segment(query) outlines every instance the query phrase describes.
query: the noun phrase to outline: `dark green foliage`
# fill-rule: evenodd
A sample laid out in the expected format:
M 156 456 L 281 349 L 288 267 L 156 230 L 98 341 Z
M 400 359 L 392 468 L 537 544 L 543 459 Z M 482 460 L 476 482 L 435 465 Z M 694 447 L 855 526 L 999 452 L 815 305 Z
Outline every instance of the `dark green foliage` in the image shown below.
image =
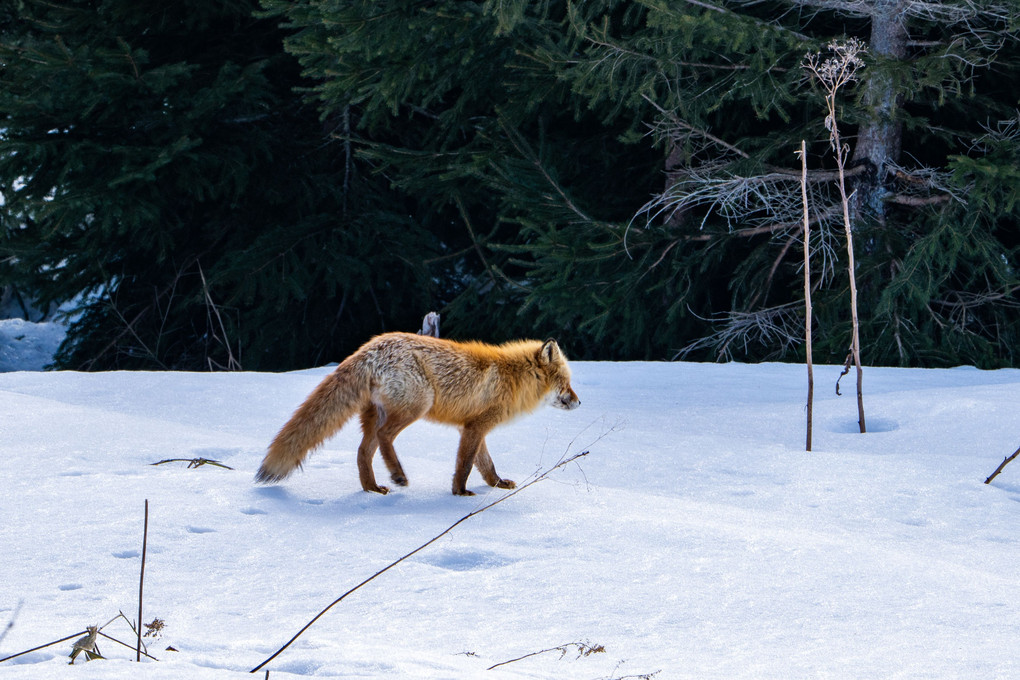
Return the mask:
M 604 125 L 605 116 L 575 97 L 545 58 L 570 49 L 564 3 L 481 3 L 456 0 L 433 2 L 263 2 L 265 9 L 285 18 L 294 35 L 285 42 L 315 84 L 313 91 L 326 116 L 349 115 L 352 122 L 350 141 L 359 159 L 451 228 L 442 237 L 452 254 L 463 253 L 459 266 L 464 285 L 447 298 L 443 329 L 447 334 L 499 340 L 518 335 L 560 337 L 575 356 L 613 356 L 614 348 L 592 343 L 601 292 L 586 285 L 598 264 L 590 258 L 564 266 L 540 252 L 566 234 L 571 243 L 579 237 L 618 244 L 634 210 L 660 182 L 660 154 L 646 146 L 629 144 L 620 138 L 626 127 Z M 633 352 L 648 324 L 645 318 L 616 349 Z M 563 283 L 562 277 L 587 269 L 582 278 Z M 656 314 L 635 304 L 634 315 Z M 552 271 L 543 270 L 543 258 L 554 264 Z
M 564 227 L 531 248 L 539 280 L 535 304 L 551 313 L 581 319 L 595 340 L 612 340 L 616 356 L 669 356 L 664 345 L 687 346 L 689 358 L 796 359 L 802 324 L 794 307 L 802 297 L 799 188 L 793 151 L 802 139 L 809 140 L 815 247 L 815 359 L 842 363 L 849 347 L 849 308 L 840 219 L 833 200 L 832 160 L 820 97 L 801 67 L 802 58 L 845 30 L 869 40 L 888 27 L 867 18 L 847 22 L 841 13 L 790 11 L 786 3 L 669 3 L 651 1 L 635 3 L 572 4 L 569 29 L 579 38 L 571 55 L 546 53 L 546 63 L 612 125 L 647 121 L 665 158 L 665 190 L 636 217 L 629 230 L 617 229 L 615 247 L 596 224 L 579 227 L 572 238 Z M 982 125 L 1015 117 L 1016 7 L 1009 22 L 993 11 L 952 18 L 903 18 L 917 40 L 930 40 L 901 59 L 871 51 L 861 83 L 844 97 L 838 122 L 852 147 L 851 183 L 865 363 L 924 365 L 967 363 L 989 366 L 1014 364 L 1020 322 L 1015 200 L 1015 121 L 991 140 Z M 719 321 L 709 339 L 692 342 L 712 330 L 696 317 Z M 643 325 L 635 303 L 649 312 Z M 892 119 L 879 107 L 892 103 Z
M 61 356 L 63 366 L 140 366 L 280 368 L 334 360 L 375 331 L 416 328 L 424 311 L 442 310 L 444 334 L 496 341 L 515 336 L 558 336 L 572 357 L 798 359 L 802 289 L 797 148 L 805 138 L 810 151 L 816 360 L 843 363 L 849 342 L 846 259 L 821 92 L 802 67 L 804 56 L 848 35 L 872 44 L 860 80 L 840 97 L 838 125 L 851 146 L 850 177 L 864 363 L 1015 365 L 1019 328 L 1017 78 L 1019 10 L 1007 3 L 928 3 L 889 19 L 886 2 L 704 1 L 479 2 L 464 0 L 268 0 L 228 3 L 20 2 L 0 10 L 0 190 L 4 195 L 0 283 L 12 281 L 44 302 L 84 295 L 85 310 Z
M 276 22 L 254 19 L 252 2 L 140 3 L 128 0 L 40 2 L 24 1 L 0 38 L 0 168 L 4 249 L 11 253 L 0 276 L 17 282 L 44 303 L 79 298 L 82 308 L 58 357 L 58 365 L 73 368 L 282 368 L 337 359 L 371 334 L 394 324 L 414 325 L 430 304 L 430 280 L 419 260 L 404 257 L 405 252 L 426 255 L 437 247 L 424 225 L 405 219 L 398 226 L 386 221 L 399 203 L 349 167 L 340 147 L 328 145 L 320 115 L 292 90 L 299 83 L 296 63 L 283 52 Z

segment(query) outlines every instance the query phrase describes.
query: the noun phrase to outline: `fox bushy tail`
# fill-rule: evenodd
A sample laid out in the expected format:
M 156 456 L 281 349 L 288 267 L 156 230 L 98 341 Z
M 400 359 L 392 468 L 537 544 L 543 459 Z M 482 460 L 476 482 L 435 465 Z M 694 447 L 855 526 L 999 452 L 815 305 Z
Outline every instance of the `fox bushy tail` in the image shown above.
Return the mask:
M 347 359 L 331 374 L 324 379 L 298 408 L 273 440 L 255 478 L 256 482 L 267 483 L 280 481 L 300 467 L 307 454 L 340 428 L 368 402 L 369 382 L 361 367 Z

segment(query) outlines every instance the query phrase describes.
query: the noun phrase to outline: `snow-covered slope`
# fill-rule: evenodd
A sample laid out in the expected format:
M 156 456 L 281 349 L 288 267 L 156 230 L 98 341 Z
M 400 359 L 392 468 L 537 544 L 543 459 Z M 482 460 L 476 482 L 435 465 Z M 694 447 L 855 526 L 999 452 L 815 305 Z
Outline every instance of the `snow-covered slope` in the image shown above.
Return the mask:
M 591 452 L 509 500 L 471 519 L 335 606 L 270 665 L 271 677 L 542 678 L 728 678 L 1010 678 L 1020 673 L 1020 532 L 1020 462 L 988 486 L 983 479 L 1020 444 L 1017 410 L 1020 371 L 865 369 L 865 404 L 871 432 L 857 434 L 855 397 L 833 394 L 838 368 L 817 368 L 814 452 L 804 452 L 805 369 L 794 365 L 576 363 L 574 386 L 583 403 L 577 411 L 542 410 L 492 433 L 488 444 L 500 474 L 522 483 L 570 453 Z M 144 500 L 150 501 L 144 620 L 166 622 L 141 678 L 242 678 L 339 595 L 499 495 L 473 476 L 474 499 L 449 494 L 457 432 L 421 422 L 402 433 L 396 445 L 412 485 L 384 497 L 361 492 L 353 459 L 360 432 L 352 422 L 281 486 L 257 487 L 251 480 L 270 438 L 329 368 L 285 374 L 78 373 L 4 373 L 0 380 L 0 628 L 15 620 L 0 644 L 0 658 L 67 636 L 118 615 L 137 616 Z M 134 652 L 100 637 L 104 660 L 67 666 L 70 641 L 0 663 L 3 678 L 136 678 Z M 494 664 L 574 641 L 604 646 L 605 652 L 578 657 L 577 649 L 539 654 L 487 671 Z M 151 464 L 166 458 L 216 459 L 235 469 Z M 132 634 L 121 619 L 103 631 L 130 643 Z

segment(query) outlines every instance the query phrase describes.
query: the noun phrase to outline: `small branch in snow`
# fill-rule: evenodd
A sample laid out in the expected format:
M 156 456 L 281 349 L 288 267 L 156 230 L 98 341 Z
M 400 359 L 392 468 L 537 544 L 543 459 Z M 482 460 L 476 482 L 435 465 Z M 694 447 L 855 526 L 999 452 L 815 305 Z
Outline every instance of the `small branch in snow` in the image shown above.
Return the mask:
M 0 663 L 23 656 L 30 653 L 53 646 L 84 635 L 88 634 L 89 630 L 82 630 L 57 640 L 41 645 L 1 658 Z M 110 636 L 102 632 L 102 626 L 98 631 L 98 635 L 108 639 L 134 651 L 135 647 Z M 141 654 L 153 660 L 159 660 L 144 651 Z M 114 620 L 121 617 L 117 616 Z
M 561 660 L 571 648 L 576 648 L 577 652 L 577 658 L 586 657 L 598 653 L 605 653 L 605 649 L 603 645 L 599 644 L 590 644 L 586 642 L 570 642 L 550 648 L 526 654 L 519 657 L 495 664 L 485 670 L 490 670 L 535 656 L 555 651 L 559 651 Z
M 1020 447 L 1011 455 L 1006 457 L 1003 461 L 989 477 L 983 483 L 988 484 L 997 476 L 998 476 L 1005 466 L 1019 456 L 1020 456 Z
M 140 662 L 142 650 L 142 635 L 141 631 L 143 618 L 143 592 L 147 545 L 148 522 L 149 516 L 149 504 L 148 499 L 145 499 L 144 508 L 144 518 L 143 539 L 139 585 L 138 612 L 138 618 L 136 654 L 136 662 Z
M 251 670 L 250 674 L 257 672 L 278 656 L 294 642 L 320 618 L 336 605 L 358 590 L 394 567 L 431 545 L 448 534 L 459 525 L 471 518 L 509 499 L 533 485 L 547 478 L 552 472 L 589 454 L 591 452 L 587 450 L 580 453 L 567 457 L 566 454 L 553 466 L 544 472 L 535 476 L 532 480 L 522 485 L 491 502 L 467 514 L 431 539 L 384 567 L 345 592 L 322 610 L 306 624 L 288 641 L 274 653 Z
M 187 469 L 196 468 L 207 464 L 230 470 L 234 469 L 216 460 L 200 458 L 187 459 L 182 458 L 165 459 L 149 465 L 156 466 L 172 462 L 188 462 Z
M 80 636 L 87 633 L 89 631 L 83 630 L 57 640 L 5 657 L 0 658 L 0 663 L 12 659 L 55 645 Z
M 100 630 L 99 635 L 116 643 L 130 650 L 136 650 L 135 646 L 124 642 L 120 640 L 106 634 L 101 631 Z M 158 661 L 158 659 L 147 652 L 143 649 L 139 655 L 144 656 L 154 661 Z

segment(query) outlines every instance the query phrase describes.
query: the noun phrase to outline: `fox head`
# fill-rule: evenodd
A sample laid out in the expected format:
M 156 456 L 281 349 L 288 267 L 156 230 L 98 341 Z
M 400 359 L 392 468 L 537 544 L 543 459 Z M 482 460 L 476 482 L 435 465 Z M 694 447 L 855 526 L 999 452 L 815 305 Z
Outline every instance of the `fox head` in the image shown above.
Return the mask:
M 538 361 L 545 373 L 550 389 L 546 399 L 549 404 L 555 407 L 567 410 L 571 410 L 580 406 L 580 400 L 570 385 L 571 372 L 565 357 L 554 339 L 549 339 L 542 346 L 539 352 Z

